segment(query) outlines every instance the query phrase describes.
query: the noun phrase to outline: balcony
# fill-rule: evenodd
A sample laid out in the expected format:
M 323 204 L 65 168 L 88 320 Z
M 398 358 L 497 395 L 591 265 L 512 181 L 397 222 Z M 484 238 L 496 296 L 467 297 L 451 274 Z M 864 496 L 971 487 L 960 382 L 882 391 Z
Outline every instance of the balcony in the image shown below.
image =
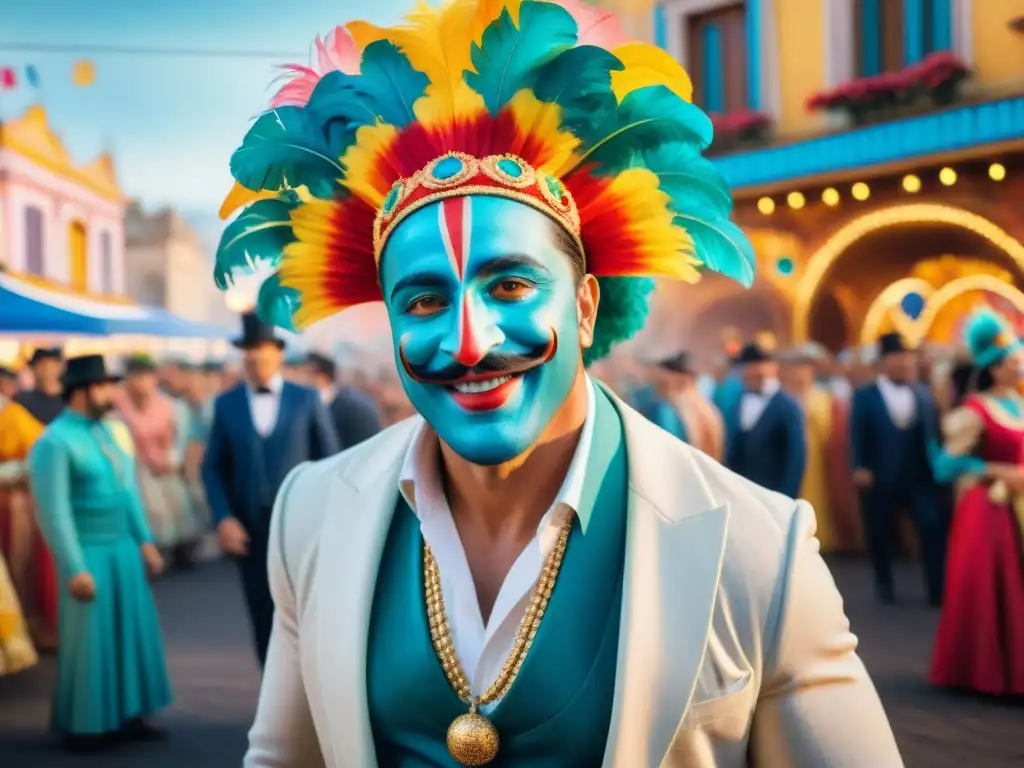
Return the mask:
M 818 137 L 792 144 L 735 153 L 712 158 L 732 189 L 762 187 L 800 179 L 956 152 L 974 148 L 1014 141 L 1024 142 L 1024 94 L 998 100 L 962 106 L 942 111 L 854 129 L 846 132 Z

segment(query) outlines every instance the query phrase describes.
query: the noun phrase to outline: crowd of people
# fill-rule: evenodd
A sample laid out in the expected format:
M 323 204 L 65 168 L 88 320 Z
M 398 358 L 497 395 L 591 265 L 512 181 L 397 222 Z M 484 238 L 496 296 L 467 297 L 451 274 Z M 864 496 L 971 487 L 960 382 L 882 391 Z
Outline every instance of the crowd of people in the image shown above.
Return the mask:
M 241 371 L 220 360 L 198 365 L 137 355 L 126 359 L 121 376 L 109 372 L 98 355 L 63 360 L 59 349 L 37 349 L 27 365 L 31 378 L 0 370 L 0 675 L 33 666 L 39 653 L 58 653 L 53 725 L 89 750 L 111 736 L 152 740 L 163 733 L 145 718 L 171 700 L 157 616 L 147 582 L 168 568 L 191 569 L 204 543 L 215 535 L 220 551 L 237 561 L 259 662 L 266 661 L 274 609 L 266 570 L 273 501 L 294 466 L 351 448 L 412 411 L 383 381 L 371 386 L 348 372 L 345 384 L 327 356 L 286 357 L 285 343 L 254 315 L 246 315 L 237 345 L 244 357 Z M 1019 395 L 1024 359 L 1013 333 L 993 314 L 982 314 L 969 326 L 966 351 L 909 350 L 897 334 L 884 335 L 877 345 L 832 356 L 814 344 L 781 351 L 763 334 L 721 364 L 702 370 L 685 351 L 630 372 L 607 364 L 592 371 L 652 422 L 761 486 L 812 503 L 817 519 L 817 538 L 824 553 L 868 554 L 880 602 L 894 604 L 893 558 L 901 552 L 920 558 L 928 604 L 944 607 L 930 677 L 935 684 L 996 694 L 1024 694 L 1024 654 L 1013 638 L 1024 636 L 1024 581 L 1021 570 L 1024 416 Z M 82 606 L 103 604 L 101 627 L 87 630 Z M 100 694 L 114 679 L 122 690 L 116 701 Z

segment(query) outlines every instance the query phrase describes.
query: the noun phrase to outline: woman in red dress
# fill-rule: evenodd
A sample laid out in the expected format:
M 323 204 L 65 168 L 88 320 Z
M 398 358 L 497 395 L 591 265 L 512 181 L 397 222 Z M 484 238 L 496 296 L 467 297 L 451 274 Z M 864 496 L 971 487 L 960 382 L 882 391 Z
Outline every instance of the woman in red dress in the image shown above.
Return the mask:
M 960 488 L 949 541 L 944 602 L 929 677 L 934 685 L 997 695 L 1024 695 L 1024 437 L 1024 403 L 1017 391 L 1024 360 L 1021 344 L 1005 322 L 989 310 L 972 317 L 964 333 L 975 366 L 967 396 L 943 419 L 944 447 L 934 458 L 939 481 L 957 480 Z

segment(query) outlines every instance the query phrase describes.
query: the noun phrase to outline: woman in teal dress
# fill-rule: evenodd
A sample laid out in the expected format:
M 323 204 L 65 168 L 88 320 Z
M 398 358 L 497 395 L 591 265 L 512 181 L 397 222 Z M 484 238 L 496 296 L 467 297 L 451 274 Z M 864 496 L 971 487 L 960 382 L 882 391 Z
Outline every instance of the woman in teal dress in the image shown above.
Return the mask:
M 69 748 L 90 751 L 106 746 L 116 737 L 150 741 L 164 734 L 145 719 L 172 701 L 158 616 L 147 578 L 162 569 L 162 560 L 152 541 L 135 480 L 133 444 L 125 426 L 103 419 L 112 406 L 115 378 L 107 374 L 101 356 L 68 359 L 64 380 L 67 407 L 35 445 L 28 460 L 40 527 L 54 556 L 59 574 L 59 642 L 52 716 L 52 728 L 68 738 Z

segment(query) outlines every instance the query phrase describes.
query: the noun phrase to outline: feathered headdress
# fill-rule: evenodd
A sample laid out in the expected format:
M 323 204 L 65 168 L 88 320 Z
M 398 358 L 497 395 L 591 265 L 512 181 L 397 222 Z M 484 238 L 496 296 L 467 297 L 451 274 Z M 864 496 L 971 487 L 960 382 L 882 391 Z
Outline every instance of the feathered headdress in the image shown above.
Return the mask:
M 1020 346 L 1020 341 L 1006 320 L 990 308 L 983 308 L 976 311 L 968 320 L 964 329 L 964 341 L 977 368 L 983 368 L 998 363 L 1011 352 Z
M 257 307 L 270 323 L 299 329 L 355 304 L 381 300 L 377 265 L 390 233 L 412 212 L 439 199 L 474 194 L 507 197 L 549 214 L 582 247 L 588 272 L 602 281 L 602 298 L 590 361 L 643 327 L 653 277 L 696 281 L 702 268 L 715 270 L 749 285 L 754 277 L 754 251 L 742 231 L 728 220 L 732 202 L 723 178 L 701 154 L 713 139 L 710 119 L 691 102 L 692 84 L 682 67 L 660 48 L 626 40 L 614 17 L 575 0 L 560 4 L 538 0 L 451 0 L 438 10 L 421 3 L 398 25 L 386 28 L 355 21 L 317 42 L 317 67 L 287 66 L 295 77 L 278 92 L 273 109 L 259 117 L 230 161 L 236 184 L 221 210 L 224 217 L 247 202 L 249 206 L 226 228 L 218 252 L 214 278 L 225 289 L 235 273 L 267 261 L 278 269 L 262 286 Z

